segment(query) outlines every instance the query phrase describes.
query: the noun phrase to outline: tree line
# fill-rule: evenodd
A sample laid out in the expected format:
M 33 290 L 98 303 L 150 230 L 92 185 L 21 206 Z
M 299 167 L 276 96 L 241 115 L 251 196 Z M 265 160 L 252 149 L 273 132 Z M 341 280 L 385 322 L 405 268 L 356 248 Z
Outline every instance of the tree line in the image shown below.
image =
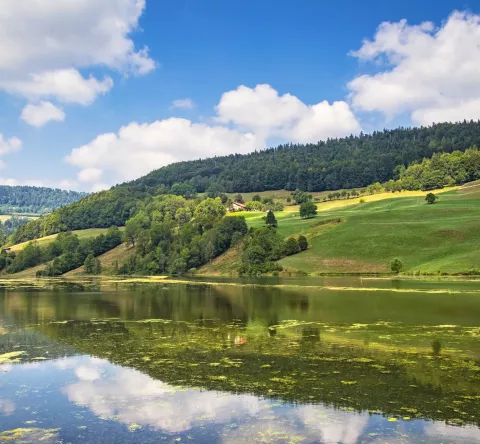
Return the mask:
M 0 185 L 0 214 L 24 213 L 37 214 L 47 214 L 59 208 L 73 203 L 87 196 L 88 193 L 48 188 L 44 187 L 22 186 L 14 186 Z

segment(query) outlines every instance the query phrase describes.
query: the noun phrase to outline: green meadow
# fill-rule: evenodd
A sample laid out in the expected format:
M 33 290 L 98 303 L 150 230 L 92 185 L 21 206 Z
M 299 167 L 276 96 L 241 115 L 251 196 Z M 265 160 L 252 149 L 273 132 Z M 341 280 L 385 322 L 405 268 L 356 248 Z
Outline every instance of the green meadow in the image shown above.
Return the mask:
M 107 228 L 91 228 L 93 229 L 76 230 L 72 232 L 77 235 L 80 240 L 98 236 L 107 232 Z M 36 241 L 40 247 L 46 247 L 55 240 L 58 234 L 54 234 L 37 239 Z M 11 246 L 11 251 L 18 252 L 22 250 L 32 241 L 27 241 Z
M 276 214 L 279 232 L 283 237 L 306 235 L 310 244 L 308 250 L 282 259 L 280 263 L 286 271 L 314 274 L 329 273 L 389 273 L 391 259 L 398 258 L 403 262 L 403 273 L 444 274 L 471 273 L 480 269 L 480 198 L 480 184 L 472 183 L 462 188 L 437 194 L 439 200 L 433 205 L 426 204 L 424 193 L 402 197 L 378 198 L 381 196 L 367 196 L 364 203 L 341 201 L 318 205 L 319 211 L 315 218 L 302 220 L 298 214 L 298 207 L 287 207 L 286 211 Z M 263 226 L 263 213 L 242 213 L 251 227 Z M 234 269 L 217 260 L 217 268 Z M 230 253 L 228 261 L 239 260 Z

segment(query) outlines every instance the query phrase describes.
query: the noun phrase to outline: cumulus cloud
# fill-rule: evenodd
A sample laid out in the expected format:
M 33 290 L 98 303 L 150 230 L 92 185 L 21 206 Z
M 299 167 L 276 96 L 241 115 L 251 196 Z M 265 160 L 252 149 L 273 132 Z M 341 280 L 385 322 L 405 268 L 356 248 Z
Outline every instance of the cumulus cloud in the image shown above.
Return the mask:
M 81 182 L 98 182 L 101 178 L 103 172 L 101 169 L 97 168 L 88 168 L 81 170 L 78 174 L 78 180 Z
M 184 98 L 186 99 L 182 99 L 174 100 L 172 103 L 172 107 L 174 108 L 187 109 L 193 109 L 194 107 L 195 106 L 193 101 L 189 98 Z
M 44 98 L 55 99 L 60 102 L 87 105 L 93 102 L 98 95 L 104 94 L 112 88 L 113 82 L 109 76 L 101 80 L 91 75 L 84 76 L 81 72 L 94 67 L 120 71 L 126 75 L 143 75 L 155 69 L 155 62 L 150 58 L 147 47 L 136 49 L 131 34 L 138 29 L 140 18 L 145 8 L 145 0 L 57 0 L 53 2 L 49 0 L 3 0 L 0 19 L 0 88 L 7 92 L 24 96 L 30 100 Z
M 22 145 L 22 141 L 16 137 L 12 137 L 8 139 L 4 138 L 4 137 L 0 132 L 0 155 L 2 155 L 17 151 L 21 149 Z
M 67 162 L 84 170 L 100 169 L 111 172 L 120 180 L 131 180 L 162 166 L 178 161 L 202 157 L 227 154 L 235 152 L 240 153 L 246 153 L 254 150 L 258 147 L 255 135 L 251 133 L 242 133 L 220 126 L 211 126 L 201 123 L 193 123 L 189 120 L 177 118 L 163 120 L 141 124 L 134 122 L 123 127 L 116 133 L 109 133 L 100 135 L 86 145 L 74 149 L 66 158 Z
M 408 112 L 414 122 L 420 124 L 428 124 L 441 121 L 454 121 L 480 118 L 480 16 L 465 12 L 455 11 L 439 28 L 430 22 L 410 26 L 405 19 L 395 23 L 386 22 L 381 24 L 372 40 L 365 40 L 360 50 L 350 53 L 360 60 L 379 64 L 383 69 L 372 75 L 362 75 L 352 80 L 348 85 L 352 104 L 355 109 L 382 112 L 389 118 Z
M 37 105 L 29 104 L 23 109 L 21 115 L 21 119 L 30 125 L 37 127 L 40 127 L 51 121 L 58 121 L 60 122 L 65 120 L 65 114 L 63 110 L 57 107 L 50 102 L 42 101 Z
M 23 95 L 29 99 L 38 99 L 42 97 L 53 98 L 64 103 L 73 103 L 83 105 L 89 105 L 96 99 L 98 95 L 107 93 L 112 88 L 113 84 L 112 78 L 108 77 L 101 81 L 93 77 L 85 78 L 75 69 L 67 69 L 63 70 L 51 71 L 30 75 L 28 79 L 0 82 L 0 87 L 10 93 Z
M 223 94 L 219 103 L 216 108 L 217 114 L 217 121 L 221 123 L 232 123 L 240 128 L 249 129 L 266 138 L 273 136 L 278 136 L 295 142 L 313 142 L 330 137 L 339 137 L 360 131 L 360 125 L 347 103 L 342 101 L 335 102 L 331 104 L 325 101 L 312 105 L 306 105 L 294 95 L 288 94 L 281 95 L 267 83 L 251 88 L 242 85 L 236 89 Z

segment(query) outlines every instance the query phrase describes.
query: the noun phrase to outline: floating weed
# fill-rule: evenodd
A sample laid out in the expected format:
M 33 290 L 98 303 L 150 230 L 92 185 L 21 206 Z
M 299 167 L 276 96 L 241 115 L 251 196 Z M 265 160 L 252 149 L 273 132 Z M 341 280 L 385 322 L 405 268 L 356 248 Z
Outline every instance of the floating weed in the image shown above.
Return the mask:
M 0 364 L 5 364 L 16 363 L 21 362 L 20 356 L 24 355 L 26 353 L 23 351 L 17 351 L 13 352 L 10 352 L 3 354 L 0 355 Z

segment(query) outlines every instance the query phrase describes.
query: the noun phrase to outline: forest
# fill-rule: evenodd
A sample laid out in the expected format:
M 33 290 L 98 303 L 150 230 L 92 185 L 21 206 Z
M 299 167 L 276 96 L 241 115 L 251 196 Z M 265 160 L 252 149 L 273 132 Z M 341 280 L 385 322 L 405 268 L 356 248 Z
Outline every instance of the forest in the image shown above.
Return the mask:
M 24 213 L 31 214 L 47 214 L 59 208 L 73 203 L 87 196 L 87 193 L 41 187 L 25 186 L 12 186 L 0 185 L 0 214 Z
M 439 153 L 463 152 L 471 147 L 480 146 L 480 121 L 465 121 L 456 124 L 444 123 L 426 127 L 389 130 L 304 145 L 285 145 L 245 155 L 235 155 L 171 164 L 134 181 L 116 186 L 107 191 L 96 193 L 19 228 L 10 239 L 12 243 L 22 242 L 62 231 L 92 228 L 107 228 L 113 225 L 122 226 L 137 213 L 143 204 L 147 204 L 156 196 L 170 193 L 191 199 L 201 192 L 213 198 L 228 192 L 243 192 L 284 189 L 291 190 L 301 190 L 305 192 L 366 187 L 372 184 L 399 180 L 409 165 L 431 158 L 435 169 Z M 461 183 L 462 175 L 457 175 L 451 178 L 457 183 Z

